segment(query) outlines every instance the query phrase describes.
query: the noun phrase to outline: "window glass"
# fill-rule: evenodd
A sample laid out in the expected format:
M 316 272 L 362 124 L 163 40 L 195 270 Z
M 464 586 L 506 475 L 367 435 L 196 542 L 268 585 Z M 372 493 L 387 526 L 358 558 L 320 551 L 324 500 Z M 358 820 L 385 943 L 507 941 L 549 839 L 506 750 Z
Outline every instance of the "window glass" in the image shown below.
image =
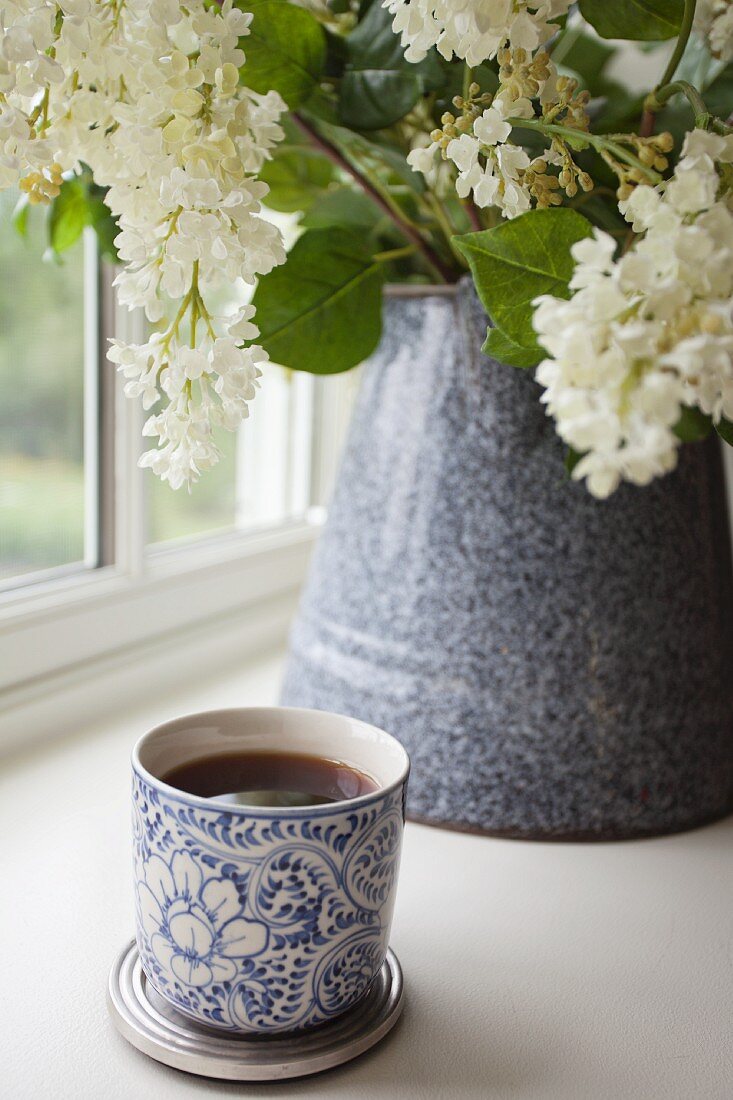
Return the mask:
M 10 220 L 18 195 L 0 191 L 0 586 L 23 578 L 31 572 L 83 562 L 85 525 L 83 429 L 84 342 L 84 265 L 82 241 L 65 253 L 62 264 L 44 262 L 45 212 L 37 208 L 29 212 L 26 237 L 20 236 Z
M 167 482 L 162 482 L 147 468 L 145 477 L 146 491 L 148 542 L 155 544 L 217 533 L 234 527 L 236 508 L 236 435 L 224 430 L 216 430 L 214 439 L 223 455 L 217 465 L 203 473 L 200 479 L 188 491 L 185 486 L 173 491 Z M 219 314 L 234 311 L 236 305 L 246 297 L 244 282 L 236 285 L 218 295 L 217 299 L 207 298 L 207 304 L 212 313 Z M 173 318 L 169 315 L 161 325 L 166 326 Z M 158 410 L 157 406 L 147 415 L 154 415 Z
M 276 525 L 304 514 L 309 500 L 311 425 L 311 379 L 268 362 L 264 367 L 257 394 L 249 406 L 250 414 L 236 434 L 220 430 L 215 437 L 222 454 L 220 462 L 212 470 L 207 470 L 188 492 L 185 487 L 175 491 L 146 469 L 147 528 L 148 542 L 154 545 L 220 533 L 227 530 L 249 531 Z M 208 303 L 213 312 L 221 314 L 234 310 L 251 297 L 252 289 L 239 280 Z
M 284 370 L 275 364 L 266 364 L 257 395 L 250 404 L 250 414 L 237 433 L 218 431 L 215 437 L 222 454 L 220 462 L 212 470 L 207 470 L 189 492 L 184 488 L 174 491 L 146 469 L 146 488 L 148 504 L 148 540 L 154 544 L 185 538 L 200 537 L 234 529 L 248 531 L 274 526 L 305 514 L 309 500 L 311 406 L 310 401 L 311 378 Z
M 147 529 L 149 542 L 158 543 L 213 534 L 233 528 L 235 519 L 235 474 L 236 436 L 220 429 L 214 435 L 217 445 L 222 452 L 222 457 L 216 466 L 204 472 L 200 480 L 192 486 L 190 492 L 184 487 L 174 491 L 167 482 L 163 482 L 148 469 L 144 470 L 147 498 Z

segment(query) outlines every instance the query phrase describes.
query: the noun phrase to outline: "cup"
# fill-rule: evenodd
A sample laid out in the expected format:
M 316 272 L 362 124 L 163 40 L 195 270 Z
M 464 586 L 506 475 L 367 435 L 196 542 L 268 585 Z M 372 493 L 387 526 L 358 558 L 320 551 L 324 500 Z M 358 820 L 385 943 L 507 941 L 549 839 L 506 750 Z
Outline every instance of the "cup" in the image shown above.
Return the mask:
M 138 948 L 146 977 L 165 1000 L 202 1024 L 241 1034 L 271 1034 L 312 1028 L 343 1013 L 364 995 L 385 961 L 393 911 L 403 829 L 409 759 L 403 747 L 387 733 L 361 721 L 330 713 L 292 708 L 240 708 L 192 714 L 158 726 L 139 739 L 132 756 L 134 864 Z M 246 807 L 184 793 L 161 779 L 175 768 L 199 758 L 241 751 L 279 751 L 337 759 L 370 775 L 379 785 L 377 790 L 349 800 L 306 807 Z

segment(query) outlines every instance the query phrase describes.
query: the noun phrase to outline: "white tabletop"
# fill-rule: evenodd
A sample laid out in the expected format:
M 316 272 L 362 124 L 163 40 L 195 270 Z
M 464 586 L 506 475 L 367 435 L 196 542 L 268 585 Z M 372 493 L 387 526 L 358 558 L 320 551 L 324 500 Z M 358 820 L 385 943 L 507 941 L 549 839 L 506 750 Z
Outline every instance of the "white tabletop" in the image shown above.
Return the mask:
M 339 1098 L 343 1100 L 469 1100 L 729 1100 L 733 1093 L 733 820 L 677 837 L 619 844 L 557 845 L 482 839 L 408 824 L 392 942 L 405 971 L 407 1003 L 403 1019 L 384 1043 L 348 1066 L 299 1082 L 260 1086 L 234 1085 L 194 1078 L 154 1063 L 125 1043 L 106 1016 L 105 985 L 112 959 L 132 934 L 128 756 L 131 743 L 150 723 L 199 707 L 270 702 L 276 694 L 277 663 L 270 662 L 237 677 L 227 677 L 130 714 L 101 722 L 99 728 L 0 764 L 0 1026 L 0 1095 L 17 1100 L 136 1100 L 219 1096 Z

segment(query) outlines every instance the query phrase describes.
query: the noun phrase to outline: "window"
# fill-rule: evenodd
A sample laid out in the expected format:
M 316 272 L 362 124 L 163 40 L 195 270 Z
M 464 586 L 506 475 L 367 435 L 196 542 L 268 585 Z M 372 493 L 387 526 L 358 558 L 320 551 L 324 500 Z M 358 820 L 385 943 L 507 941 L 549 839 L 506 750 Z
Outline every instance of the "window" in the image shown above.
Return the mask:
M 223 455 L 219 463 L 195 485 L 190 495 L 184 491 L 172 492 L 167 485 L 152 477 L 146 477 L 147 543 L 153 551 L 180 540 L 230 531 L 255 531 L 294 520 L 306 514 L 312 502 L 310 490 L 312 397 L 314 381 L 310 376 L 294 374 L 271 365 L 260 380 L 260 391 L 250 407 L 250 415 L 237 434 L 220 431 L 216 438 Z
M 0 371 L 0 584 L 15 583 L 41 571 L 76 568 L 93 563 L 95 549 L 88 540 L 85 482 L 84 409 L 85 356 L 84 319 L 85 253 L 81 241 L 71 250 L 63 267 L 44 263 L 41 257 L 44 228 L 40 217 L 29 219 L 25 238 L 11 228 L 11 215 L 17 196 L 5 190 L 0 195 Z M 93 253 L 86 262 L 94 265 Z
M 10 225 L 11 195 L 0 196 L 0 452 L 0 705 L 11 692 L 156 639 L 178 638 L 182 630 L 225 619 L 271 600 L 281 601 L 280 632 L 284 632 L 286 601 L 292 612 L 330 486 L 354 386 L 353 377 L 318 379 L 270 365 L 239 434 L 221 433 L 222 461 L 191 490 L 174 492 L 136 464 L 145 442 L 141 434 L 142 409 L 122 395 L 121 383 L 103 353 L 112 334 L 140 340 L 145 319 L 116 306 L 109 267 L 98 264 L 93 235 L 65 254 L 62 267 L 43 261 L 43 213 L 29 219 L 26 239 Z

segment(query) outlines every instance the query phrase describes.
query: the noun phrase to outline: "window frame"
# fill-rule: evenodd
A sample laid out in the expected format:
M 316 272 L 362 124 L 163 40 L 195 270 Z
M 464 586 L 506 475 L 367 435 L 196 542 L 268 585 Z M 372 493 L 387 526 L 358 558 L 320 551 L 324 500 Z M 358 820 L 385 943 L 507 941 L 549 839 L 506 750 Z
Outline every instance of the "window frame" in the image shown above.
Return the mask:
M 0 711 L 65 676 L 93 675 L 95 668 L 116 655 L 132 660 L 136 650 L 157 641 L 170 646 L 186 632 L 206 629 L 253 609 L 261 617 L 268 601 L 282 608 L 283 598 L 295 602 L 307 568 L 310 553 L 323 519 L 335 461 L 351 404 L 336 381 L 311 379 L 310 501 L 303 518 L 254 531 L 234 531 L 146 548 L 143 471 L 136 465 L 145 441 L 141 434 L 143 413 L 139 403 L 124 397 L 122 380 L 106 359 L 105 349 L 111 333 L 136 342 L 144 338 L 144 316 L 117 305 L 112 285 L 114 270 L 95 261 L 90 263 L 85 296 L 95 302 L 95 322 L 85 326 L 85 486 L 88 509 L 85 544 L 85 568 L 49 570 L 0 593 Z

